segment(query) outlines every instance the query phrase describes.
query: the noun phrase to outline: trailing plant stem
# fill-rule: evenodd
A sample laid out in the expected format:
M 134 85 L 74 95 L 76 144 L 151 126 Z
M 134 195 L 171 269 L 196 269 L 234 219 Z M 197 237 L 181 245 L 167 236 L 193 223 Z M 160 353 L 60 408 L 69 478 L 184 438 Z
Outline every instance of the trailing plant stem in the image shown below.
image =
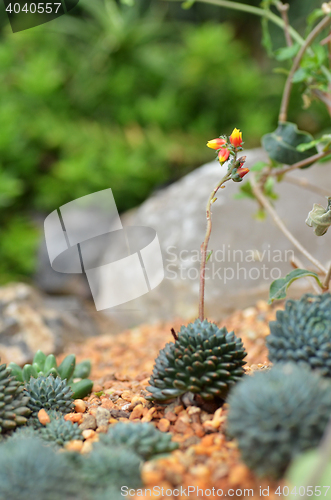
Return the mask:
M 253 6 L 236 2 L 229 0 L 197 0 L 197 1 L 205 3 L 213 4 L 218 6 L 250 13 L 258 16 L 266 18 L 284 30 L 285 28 L 285 24 L 283 20 L 279 17 L 268 10 Z M 288 31 L 292 38 L 301 45 L 304 45 L 304 40 L 296 30 L 289 25 Z M 177 1 L 183 1 L 181 0 L 174 0 Z
M 230 180 L 232 171 L 234 167 L 236 160 L 236 155 L 232 161 L 232 166 L 227 173 L 217 185 L 212 192 L 209 197 L 206 208 L 207 227 L 204 241 L 201 245 L 200 249 L 201 253 L 200 272 L 200 278 L 199 301 L 199 318 L 202 322 L 204 319 L 204 305 L 205 283 L 205 273 L 206 267 L 207 251 L 212 229 L 211 208 L 214 199 L 217 192 L 223 185 L 226 181 Z
M 294 246 L 313 264 L 325 275 L 327 275 L 327 271 L 325 267 L 303 247 L 300 243 L 287 228 L 267 199 L 264 195 L 262 191 L 256 182 L 254 178 L 252 178 L 252 189 L 256 197 L 261 204 L 269 213 L 278 227 Z
M 319 34 L 331 21 L 331 16 L 327 15 L 329 16 L 324 17 L 320 23 L 312 30 L 304 42 L 294 60 L 290 71 L 285 84 L 279 115 L 279 122 L 285 122 L 287 119 L 287 111 L 292 87 L 292 83 L 293 77 L 299 66 L 302 58 L 306 51 L 313 41 Z
M 331 150 L 328 150 L 323 152 L 315 154 L 310 157 L 300 161 L 290 166 L 285 167 L 282 169 L 278 169 L 276 168 L 270 171 L 270 175 L 277 176 L 277 177 L 285 174 L 290 171 L 300 168 L 315 162 L 331 154 Z

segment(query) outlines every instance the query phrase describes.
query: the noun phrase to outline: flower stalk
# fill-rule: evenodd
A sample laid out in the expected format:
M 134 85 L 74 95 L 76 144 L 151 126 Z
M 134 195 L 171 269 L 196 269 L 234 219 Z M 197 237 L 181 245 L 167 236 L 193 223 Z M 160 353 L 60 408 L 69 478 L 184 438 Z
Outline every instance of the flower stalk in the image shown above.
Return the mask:
M 242 150 L 242 133 L 237 129 L 234 130 L 229 138 L 223 136 L 219 138 L 208 141 L 207 146 L 213 149 L 217 149 L 218 162 L 222 165 L 231 157 L 226 175 L 220 181 L 211 193 L 208 199 L 206 210 L 207 227 L 205 237 L 200 248 L 201 253 L 200 272 L 199 310 L 199 320 L 204 321 L 204 307 L 205 285 L 205 281 L 206 263 L 212 253 L 207 254 L 212 227 L 212 219 L 211 206 L 217 199 L 216 194 L 220 188 L 225 188 L 224 184 L 231 179 L 236 182 L 240 182 L 245 175 L 249 172 L 249 169 L 243 167 L 246 157 L 241 157 L 237 160 L 237 153 Z

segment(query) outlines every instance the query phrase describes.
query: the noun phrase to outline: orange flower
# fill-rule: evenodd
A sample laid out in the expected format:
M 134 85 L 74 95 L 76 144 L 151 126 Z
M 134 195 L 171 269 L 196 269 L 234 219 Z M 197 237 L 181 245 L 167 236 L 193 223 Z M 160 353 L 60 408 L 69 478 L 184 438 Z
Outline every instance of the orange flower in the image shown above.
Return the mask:
M 242 178 L 249 172 L 249 169 L 247 168 L 239 167 L 236 173 L 237 174 Z
M 231 143 L 234 147 L 240 147 L 242 144 L 242 133 L 239 129 L 235 128 L 229 138 Z
M 229 157 L 230 153 L 228 149 L 224 148 L 223 148 L 219 151 L 218 156 L 218 158 L 221 164 L 223 164 Z
M 218 139 L 214 139 L 207 142 L 207 147 L 211 148 L 212 149 L 216 149 L 214 150 L 220 149 L 222 145 L 226 144 L 226 142 L 225 140 L 221 138 L 216 138 Z

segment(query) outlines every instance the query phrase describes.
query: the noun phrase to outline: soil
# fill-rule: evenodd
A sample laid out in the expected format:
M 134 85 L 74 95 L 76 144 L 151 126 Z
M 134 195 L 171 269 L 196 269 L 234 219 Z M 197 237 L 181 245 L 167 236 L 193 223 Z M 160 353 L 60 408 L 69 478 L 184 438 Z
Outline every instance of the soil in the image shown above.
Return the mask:
M 208 406 L 203 409 L 196 407 L 184 408 L 178 401 L 162 406 L 146 400 L 149 379 L 159 350 L 168 342 L 172 342 L 171 327 L 178 331 L 183 322 L 178 319 L 170 323 L 160 323 L 156 325 L 143 325 L 116 335 L 110 334 L 92 338 L 81 345 L 73 345 L 58 359 L 59 363 L 68 353 L 76 353 L 77 363 L 88 357 L 92 362 L 92 372 L 90 377 L 94 382 L 93 393 L 84 402 L 77 401 L 75 412 L 65 417 L 83 425 L 85 442 L 70 442 L 68 447 L 86 453 L 90 451 L 100 432 L 106 432 L 109 426 L 121 421 L 151 422 L 162 432 L 172 432 L 174 441 L 179 442 L 179 449 L 162 458 L 144 463 L 142 471 L 143 489 L 149 489 L 145 495 L 140 490 L 132 497 L 136 500 L 143 498 L 160 500 L 164 498 L 174 500 L 180 498 L 201 499 L 227 497 L 238 498 L 242 497 L 275 499 L 281 497 L 275 492 L 280 483 L 259 479 L 240 461 L 240 454 L 235 442 L 227 440 L 225 432 L 227 405 L 217 409 Z M 265 339 L 269 333 L 268 322 L 274 319 L 276 310 L 283 307 L 282 302 L 273 307 L 260 300 L 256 306 L 234 313 L 220 324 L 241 337 L 247 352 L 245 369 L 248 374 L 269 367 Z M 105 412 L 99 408 L 108 410 L 106 421 L 101 419 Z

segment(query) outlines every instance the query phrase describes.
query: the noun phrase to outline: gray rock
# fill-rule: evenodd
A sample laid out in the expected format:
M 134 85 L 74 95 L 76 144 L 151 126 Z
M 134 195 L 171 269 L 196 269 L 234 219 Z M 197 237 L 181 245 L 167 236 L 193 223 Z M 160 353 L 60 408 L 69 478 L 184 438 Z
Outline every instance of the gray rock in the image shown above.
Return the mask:
M 226 166 L 222 167 L 215 161 L 199 168 L 165 189 L 156 193 L 138 208 L 122 216 L 123 226 L 148 226 L 156 229 L 161 245 L 165 269 L 165 280 L 155 289 L 138 299 L 112 310 L 105 312 L 126 327 L 141 322 L 150 322 L 170 319 L 177 316 L 190 319 L 198 316 L 199 270 L 199 249 L 204 237 L 206 227 L 205 206 L 210 193 L 226 171 Z M 209 248 L 214 252 L 207 265 L 206 280 L 206 315 L 210 318 L 219 319 L 235 308 L 248 307 L 261 298 L 267 299 L 270 282 L 292 271 L 290 263 L 294 248 L 276 226 L 269 216 L 263 221 L 254 220 L 258 205 L 249 199 L 237 200 L 233 198 L 241 184 L 228 182 L 225 189 L 218 191 L 217 200 L 212 209 L 213 228 Z M 312 229 L 305 224 L 305 220 L 314 203 L 327 204 L 324 197 L 285 181 L 274 187 L 280 198 L 274 203 L 280 216 L 299 241 L 303 243 L 311 253 L 327 265 L 331 258 L 329 236 L 316 237 Z M 304 179 L 331 192 L 331 163 L 325 163 L 287 174 L 295 182 Z M 247 156 L 246 167 L 251 167 L 258 161 L 265 159 L 265 154 L 261 148 L 243 152 Z M 299 280 L 290 290 L 290 294 L 297 296 L 302 294 L 310 284 L 307 280 Z M 303 256 L 295 252 L 305 267 L 313 267 Z M 112 258 L 110 249 L 105 259 Z
M 97 428 L 97 424 L 96 419 L 93 415 L 87 414 L 86 413 L 83 417 L 83 421 L 79 426 L 79 427 L 82 431 L 85 430 L 91 429 L 94 430 Z
M 99 330 L 97 324 L 87 311 L 80 299 L 73 297 L 46 297 L 32 287 L 22 283 L 0 287 L 0 357 L 3 363 L 13 361 L 19 364 L 30 362 L 38 348 L 47 354 L 61 352 L 65 346 L 72 342 L 80 342 L 88 337 L 99 334 Z

